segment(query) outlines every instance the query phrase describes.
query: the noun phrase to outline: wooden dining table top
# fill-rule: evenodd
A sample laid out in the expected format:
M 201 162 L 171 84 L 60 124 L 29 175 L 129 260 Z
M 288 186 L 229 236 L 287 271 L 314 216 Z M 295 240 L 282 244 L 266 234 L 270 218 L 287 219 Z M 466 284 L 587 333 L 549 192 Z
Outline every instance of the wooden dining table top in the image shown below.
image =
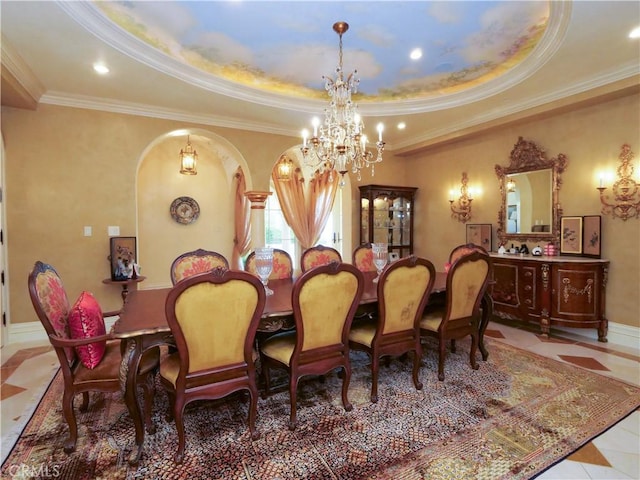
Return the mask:
M 130 291 L 122 310 L 119 319 L 113 327 L 113 334 L 119 338 L 124 338 L 166 332 L 170 331 L 165 314 L 165 304 L 167 296 L 172 287 L 158 289 L 136 290 Z M 268 286 L 273 290 L 274 294 L 266 297 L 266 302 L 262 317 L 264 319 L 289 315 L 293 314 L 292 301 L 292 292 L 295 279 L 281 279 L 279 280 L 269 280 Z M 373 282 L 376 272 L 366 272 L 364 289 L 360 304 L 368 304 L 377 302 L 377 283 Z M 437 271 L 431 294 L 446 291 L 446 273 Z

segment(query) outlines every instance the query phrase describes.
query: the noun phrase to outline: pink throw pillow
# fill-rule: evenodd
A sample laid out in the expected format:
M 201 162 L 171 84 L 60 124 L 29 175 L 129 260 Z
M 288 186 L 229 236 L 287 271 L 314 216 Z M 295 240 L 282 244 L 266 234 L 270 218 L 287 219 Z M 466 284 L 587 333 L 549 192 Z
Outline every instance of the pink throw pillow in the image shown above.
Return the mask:
M 98 303 L 92 294 L 85 291 L 80 296 L 70 311 L 68 320 L 70 337 L 73 339 L 80 339 L 89 338 L 106 334 L 106 329 L 101 309 Z M 95 368 L 101 362 L 106 350 L 106 341 L 102 341 L 76 347 L 76 350 L 83 365 L 89 369 Z

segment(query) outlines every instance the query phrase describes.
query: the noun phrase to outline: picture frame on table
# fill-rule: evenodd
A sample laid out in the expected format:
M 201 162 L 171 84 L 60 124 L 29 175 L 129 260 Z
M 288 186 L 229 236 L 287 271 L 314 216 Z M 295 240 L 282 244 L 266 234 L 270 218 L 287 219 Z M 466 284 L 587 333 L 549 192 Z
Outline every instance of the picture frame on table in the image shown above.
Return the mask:
M 134 271 L 134 266 L 136 259 L 137 250 L 136 237 L 110 237 L 110 256 L 111 280 L 116 281 L 123 281 L 132 278 Z
M 601 258 L 601 216 L 598 215 L 583 216 L 583 245 L 582 252 L 583 256 L 597 258 Z
M 492 252 L 492 224 L 466 224 L 466 243 L 472 243 L 483 247 L 488 252 Z
M 561 236 L 560 241 L 560 255 L 582 255 L 583 239 L 583 216 L 563 216 L 561 219 L 560 232 Z

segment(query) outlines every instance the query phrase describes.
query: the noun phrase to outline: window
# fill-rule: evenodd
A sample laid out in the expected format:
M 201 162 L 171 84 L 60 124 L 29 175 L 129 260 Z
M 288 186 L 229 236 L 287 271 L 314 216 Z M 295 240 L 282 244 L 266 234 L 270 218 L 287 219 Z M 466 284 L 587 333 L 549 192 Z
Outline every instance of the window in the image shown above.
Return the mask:
M 301 253 L 299 244 L 292 230 L 286 222 L 279 203 L 273 184 L 271 184 L 270 192 L 274 192 L 267 199 L 265 207 L 265 245 L 270 247 L 284 250 L 288 252 L 293 260 L 295 266 L 298 264 Z M 337 194 L 331 214 L 323 231 L 317 243 L 335 248 L 342 254 L 342 190 L 340 189 Z

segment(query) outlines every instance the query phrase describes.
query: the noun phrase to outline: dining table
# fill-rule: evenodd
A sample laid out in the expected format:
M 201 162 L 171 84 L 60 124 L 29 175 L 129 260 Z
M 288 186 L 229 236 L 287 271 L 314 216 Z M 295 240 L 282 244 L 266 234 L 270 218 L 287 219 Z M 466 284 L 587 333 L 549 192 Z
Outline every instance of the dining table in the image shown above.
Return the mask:
M 129 460 L 130 464 L 134 465 L 138 463 L 142 455 L 145 435 L 143 409 L 138 394 L 138 367 L 143 353 L 158 346 L 172 344 L 172 333 L 166 320 L 165 309 L 166 298 L 172 287 L 130 291 L 123 306 L 120 317 L 114 325 L 112 332 L 114 336 L 122 341 L 122 361 L 120 371 L 120 378 L 125 404 L 135 426 L 135 439 L 137 450 Z M 276 332 L 285 327 L 285 319 L 293 315 L 292 300 L 292 292 L 295 278 L 269 280 L 268 286 L 275 294 L 267 296 L 258 330 L 259 334 Z M 479 347 L 484 361 L 488 358 L 488 353 L 484 347 L 483 336 L 493 309 L 491 299 L 487 292 L 483 298 L 482 318 L 479 327 Z M 377 302 L 377 283 L 373 281 L 376 277 L 376 272 L 364 272 L 365 283 L 360 305 L 373 304 Z M 437 272 L 432 290 L 431 295 L 446 293 L 447 277 L 446 272 Z

